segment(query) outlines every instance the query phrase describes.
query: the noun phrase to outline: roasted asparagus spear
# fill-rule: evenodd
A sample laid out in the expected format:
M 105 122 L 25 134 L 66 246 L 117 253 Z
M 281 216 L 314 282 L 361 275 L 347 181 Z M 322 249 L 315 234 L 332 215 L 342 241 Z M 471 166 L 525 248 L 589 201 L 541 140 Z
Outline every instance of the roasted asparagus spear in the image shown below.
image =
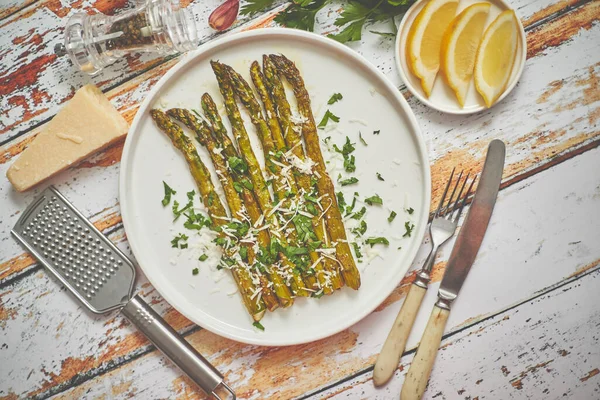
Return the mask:
M 281 206 L 278 210 L 279 221 L 282 226 L 292 225 L 296 227 L 285 230 L 288 241 L 294 246 L 309 249 L 308 256 L 299 256 L 305 267 L 302 271 L 304 280 L 308 287 L 319 293 L 321 289 L 325 290 L 328 281 L 327 276 L 323 272 L 322 258 L 314 249 L 320 245 L 315 234 L 310 229 L 306 231 L 302 230 L 305 226 L 304 220 L 308 218 L 308 225 L 312 225 L 313 215 L 306 210 L 304 192 L 299 197 L 294 171 L 284 155 L 287 150 L 280 131 L 279 124 L 275 118 L 269 125 L 263 116 L 262 109 L 251 88 L 244 78 L 229 66 L 224 65 L 231 77 L 234 89 L 243 104 L 250 113 L 251 119 L 259 134 L 267 167 L 273 174 L 273 184 L 276 195 L 276 203 L 281 202 Z M 280 136 L 278 143 L 273 139 L 276 135 Z M 299 234 L 303 235 L 300 241 Z M 299 226 L 301 232 L 297 232 Z M 276 130 L 275 135 L 272 130 Z
M 267 308 L 272 311 L 279 307 L 279 301 L 272 288 L 268 277 L 255 263 L 254 246 L 258 243 L 257 232 L 252 226 L 252 222 L 236 188 L 235 184 L 227 167 L 226 161 L 215 145 L 210 128 L 204 121 L 199 120 L 187 110 L 181 109 L 171 109 L 167 111 L 167 115 L 183 123 L 196 134 L 198 141 L 207 148 L 220 181 L 232 216 L 232 223 L 226 226 L 231 229 L 231 233 L 236 235 L 244 248 L 241 254 L 242 261 L 247 264 L 256 280 L 255 284 L 260 286 L 262 290 L 260 294 Z
M 276 239 L 284 248 L 288 245 L 284 235 L 277 234 L 278 222 L 274 212 L 270 194 L 267 187 L 258 162 L 251 147 L 250 141 L 234 97 L 233 89 L 227 73 L 219 63 L 211 62 L 214 71 L 218 81 L 221 92 L 225 100 L 225 104 L 228 116 L 232 126 L 233 134 L 240 148 L 240 152 L 245 163 L 245 169 L 250 178 L 253 190 L 259 203 L 266 222 L 270 225 L 271 241 L 268 252 L 278 254 L 275 250 Z M 306 290 L 306 286 L 299 271 L 296 271 L 294 265 L 283 252 L 278 252 L 281 263 L 281 272 L 295 296 L 310 296 L 310 291 Z M 216 138 L 227 141 L 228 137 L 217 111 L 214 103 L 210 97 L 204 96 L 202 104 L 208 118 L 213 124 L 213 128 Z M 235 146 L 223 143 L 224 151 L 230 152 L 235 151 Z M 262 251 L 264 256 L 266 251 Z M 273 258 L 274 254 L 269 255 Z
M 257 62 L 253 63 L 251 67 L 252 75 L 260 95 L 266 99 L 264 104 L 268 114 L 276 116 L 281 127 L 279 131 L 280 140 L 275 138 L 275 142 L 284 142 L 296 158 L 305 164 L 306 158 L 302 144 L 302 139 L 300 134 L 292 121 L 292 111 L 286 97 L 283 85 L 270 58 L 266 54 L 263 58 L 264 77 Z M 343 286 L 343 282 L 337 260 L 324 253 L 325 287 L 325 293 L 329 294 Z M 327 248 L 331 246 L 325 226 L 325 219 L 314 216 L 311 221 L 318 240 L 323 242 Z M 295 176 L 299 187 L 306 194 L 313 196 L 315 189 L 309 175 L 297 170 Z M 324 210 L 319 200 L 319 209 Z M 270 103 L 269 94 L 274 99 Z M 276 130 L 273 136 L 277 136 L 278 132 Z
M 219 177 L 223 185 L 231 212 L 243 220 L 249 221 L 252 225 L 249 230 L 249 235 L 243 242 L 249 242 L 250 246 L 254 247 L 255 243 L 265 248 L 269 245 L 269 237 L 266 230 L 262 229 L 260 208 L 256 202 L 252 193 L 245 188 L 239 175 L 235 173 L 233 169 L 229 167 L 220 143 L 215 140 L 208 125 L 194 116 L 190 111 L 182 109 L 170 109 L 167 114 L 183 123 L 190 129 L 195 132 L 200 143 L 207 148 Z M 290 291 L 281 277 L 268 265 L 263 265 L 256 263 L 251 266 L 260 278 L 263 291 L 262 295 L 268 309 L 272 312 L 277 306 L 278 301 L 284 308 L 293 304 L 293 299 Z M 274 291 L 277 296 L 272 295 Z
M 157 125 L 170 139 L 173 144 L 185 157 L 193 177 L 196 183 L 204 204 L 208 210 L 215 227 L 223 227 L 229 219 L 212 183 L 209 172 L 201 160 L 194 146 L 184 133 L 181 128 L 171 121 L 166 114 L 158 110 L 151 110 L 150 114 Z M 252 297 L 258 290 L 249 271 L 235 262 L 230 270 L 233 275 L 245 305 L 254 320 L 258 321 L 263 317 L 266 308 L 263 299 L 257 296 Z M 233 260 L 238 251 L 232 247 L 222 246 L 225 254 Z M 220 237 L 225 239 L 225 235 L 221 232 Z
M 299 112 L 304 121 L 301 125 L 302 133 L 305 141 L 308 156 L 314 163 L 318 173 L 317 186 L 320 195 L 329 197 L 330 205 L 326 208 L 325 215 L 327 219 L 327 227 L 331 240 L 336 243 L 336 255 L 342 267 L 342 273 L 346 285 L 357 290 L 360 286 L 360 274 L 353 259 L 346 235 L 341 213 L 337 203 L 333 184 L 327 172 L 320 147 L 316 126 L 310 103 L 310 98 L 299 71 L 293 62 L 282 55 L 271 55 L 270 58 L 278 69 L 285 77 L 292 86 L 297 102 Z

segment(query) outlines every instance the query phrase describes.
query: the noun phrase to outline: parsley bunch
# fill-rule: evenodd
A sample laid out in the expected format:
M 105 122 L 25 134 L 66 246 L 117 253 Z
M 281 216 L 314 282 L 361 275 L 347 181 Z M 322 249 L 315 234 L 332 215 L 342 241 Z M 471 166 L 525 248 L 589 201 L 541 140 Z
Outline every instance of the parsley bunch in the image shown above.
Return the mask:
M 415 0 L 349 0 L 344 6 L 342 13 L 337 18 L 333 24 L 343 29 L 336 34 L 330 34 L 329 37 L 343 43 L 362 39 L 363 26 L 377 22 L 391 20 L 394 27 L 394 32 L 384 32 L 370 31 L 374 33 L 386 37 L 394 37 L 396 33 L 396 28 L 392 18 L 403 14 Z M 294 0 L 288 8 L 277 15 L 275 21 L 284 26 L 313 32 L 317 13 L 327 5 L 337 1 L 331 0 Z M 266 11 L 273 6 L 276 0 L 247 0 L 239 12 L 243 15 L 253 14 Z

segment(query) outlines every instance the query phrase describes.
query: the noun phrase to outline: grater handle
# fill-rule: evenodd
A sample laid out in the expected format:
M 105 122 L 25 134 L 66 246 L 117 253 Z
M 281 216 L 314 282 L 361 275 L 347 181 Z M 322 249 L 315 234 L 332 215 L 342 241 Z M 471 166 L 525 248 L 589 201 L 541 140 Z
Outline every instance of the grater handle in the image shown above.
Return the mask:
M 132 322 L 136 325 L 139 330 L 147 336 L 149 340 L 200 387 L 207 394 L 219 398 L 215 391 L 221 385 L 235 398 L 235 394 L 223 381 L 223 376 L 182 337 L 165 322 L 140 296 L 136 294 L 120 311 Z

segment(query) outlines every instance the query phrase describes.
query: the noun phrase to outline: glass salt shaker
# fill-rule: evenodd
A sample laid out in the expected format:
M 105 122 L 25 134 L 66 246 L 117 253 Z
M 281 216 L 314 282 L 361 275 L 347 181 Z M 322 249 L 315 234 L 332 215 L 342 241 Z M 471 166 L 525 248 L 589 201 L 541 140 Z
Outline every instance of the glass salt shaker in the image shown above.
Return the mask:
M 141 0 L 135 8 L 114 16 L 107 16 L 102 14 L 90 15 L 83 13 L 77 13 L 68 20 L 65 30 L 64 44 L 58 44 L 55 48 L 55 52 L 59 55 L 67 54 L 73 63 L 83 71 L 91 75 L 98 73 L 101 69 L 127 54 L 143 52 L 153 52 L 164 56 L 196 49 L 199 41 L 196 25 L 192 15 L 188 10 L 179 7 L 178 0 Z

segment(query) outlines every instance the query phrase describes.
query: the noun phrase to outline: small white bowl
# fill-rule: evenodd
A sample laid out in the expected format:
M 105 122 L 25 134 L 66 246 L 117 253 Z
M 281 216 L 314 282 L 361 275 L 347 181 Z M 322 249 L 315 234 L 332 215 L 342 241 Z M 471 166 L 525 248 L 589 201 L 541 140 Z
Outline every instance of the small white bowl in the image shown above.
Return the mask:
M 406 61 L 406 39 L 411 25 L 416 17 L 428 0 L 418 0 L 405 14 L 400 24 L 396 38 L 395 53 L 396 64 L 401 77 L 409 91 L 423 103 L 436 110 L 452 114 L 472 114 L 486 109 L 485 103 L 477 91 L 473 82 L 471 82 L 464 107 L 461 108 L 452 89 L 446 83 L 439 72 L 430 97 L 426 97 L 421 87 L 420 80 L 410 71 Z M 499 103 L 515 86 L 523 72 L 526 59 L 526 36 L 521 22 L 518 18 L 519 38 L 515 62 L 507 88 L 493 105 Z M 457 15 L 469 6 L 475 3 L 484 1 L 490 3 L 491 6 L 485 28 L 502 12 L 512 8 L 502 0 L 459 0 Z

